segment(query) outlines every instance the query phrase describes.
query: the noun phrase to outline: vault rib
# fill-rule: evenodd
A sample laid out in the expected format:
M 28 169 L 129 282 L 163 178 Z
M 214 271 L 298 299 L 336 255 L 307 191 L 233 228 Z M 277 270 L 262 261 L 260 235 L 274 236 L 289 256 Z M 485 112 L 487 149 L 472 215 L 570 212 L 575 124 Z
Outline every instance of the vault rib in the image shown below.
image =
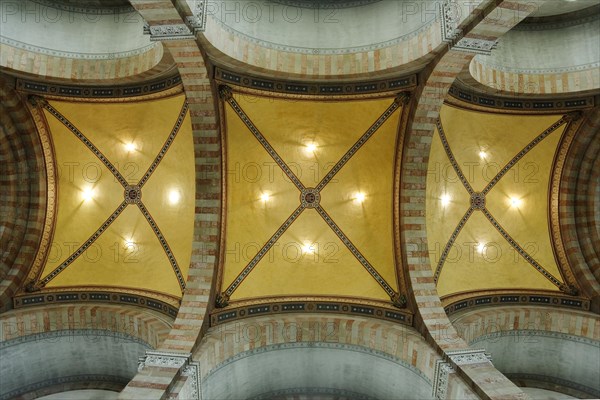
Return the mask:
M 118 170 L 96 146 L 73 124 L 56 109 L 45 100 L 43 100 L 43 107 L 48 111 L 60 122 L 72 132 L 108 169 L 114 176 L 121 185 L 125 188 L 130 184 L 127 181 Z
M 166 154 L 176 137 L 176 136 L 180 129 L 186 116 L 188 109 L 188 104 L 186 100 L 184 102 L 174 126 L 166 140 L 161 149 L 137 185 L 141 188 L 148 180 L 154 171 L 158 166 Z
M 226 86 L 222 86 L 219 92 L 223 100 L 230 104 L 233 110 L 271 157 L 294 184 L 298 190 L 302 191 L 306 188 L 299 179 L 258 129 L 233 97 L 230 88 Z
M 100 237 L 100 236 L 117 218 L 128 205 L 124 200 L 116 209 L 89 238 L 73 253 L 62 263 L 39 282 L 40 287 L 44 287 L 48 283 L 71 264 Z

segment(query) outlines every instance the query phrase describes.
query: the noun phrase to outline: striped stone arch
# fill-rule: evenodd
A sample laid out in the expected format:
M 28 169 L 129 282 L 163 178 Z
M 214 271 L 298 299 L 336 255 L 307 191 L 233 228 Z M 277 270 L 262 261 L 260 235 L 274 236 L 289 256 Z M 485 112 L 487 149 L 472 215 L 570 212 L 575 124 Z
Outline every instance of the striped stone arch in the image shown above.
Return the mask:
M 99 330 L 122 334 L 136 338 L 147 344 L 152 348 L 158 348 L 168 335 L 173 322 L 170 318 L 160 313 L 133 306 L 97 304 L 90 303 L 88 304 L 74 304 L 49 306 L 12 310 L 3 314 L 0 318 L 0 341 L 2 342 L 32 335 L 41 335 L 52 332 L 68 330 L 72 331 Z
M 521 387 L 527 387 L 550 390 L 579 398 L 597 398 L 600 393 L 600 383 L 597 378 L 598 361 L 600 354 L 600 318 L 595 314 L 585 311 L 543 306 L 516 306 L 488 307 L 460 312 L 452 316 L 452 322 L 464 340 L 474 347 L 484 347 L 489 351 L 496 366 L 509 378 Z
M 597 245 L 600 241 L 600 214 L 598 210 L 600 206 L 600 106 L 593 109 L 585 112 L 582 117 L 583 121 L 579 129 L 575 134 L 572 143 L 562 143 L 561 151 L 567 151 L 566 158 L 560 181 L 558 209 L 562 239 L 569 262 L 585 295 L 592 297 L 591 310 L 600 313 L 600 250 Z
M 163 342 L 171 328 L 172 319 L 155 311 L 127 305 L 108 305 L 100 303 L 81 304 L 59 304 L 12 310 L 2 314 L 0 318 L 0 340 L 3 357 L 10 357 L 30 348 L 29 356 L 21 363 L 17 362 L 9 369 L 3 368 L 2 373 L 3 382 L 2 397 L 27 400 L 50 394 L 82 389 L 99 389 L 117 392 L 122 389 L 137 366 L 136 356 L 143 354 L 144 349 L 155 349 Z
M 22 285 L 36 254 L 44 226 L 47 196 L 46 191 L 46 177 L 42 146 L 31 116 L 28 112 L 24 101 L 7 80 L 0 79 L 0 217 L 1 222 L 0 231 L 0 312 L 12 309 L 12 297 Z
M 210 328 L 193 354 L 193 359 L 202 364 L 201 377 L 205 377 L 221 364 L 241 353 L 251 349 L 258 349 L 268 346 L 290 343 L 326 342 L 344 345 L 357 345 L 396 358 L 421 371 L 429 380 L 433 381 L 434 375 L 433 366 L 440 357 L 432 346 L 426 342 L 420 334 L 412 328 L 391 322 L 365 317 L 349 317 L 341 315 L 324 316 L 315 314 L 283 314 L 275 317 L 271 316 L 254 317 L 222 324 Z
M 538 306 L 502 306 L 504 307 L 483 308 L 476 310 L 457 313 L 451 317 L 451 321 L 466 342 L 470 343 L 483 336 L 501 332 L 520 330 L 530 330 L 554 332 L 583 337 L 595 340 L 600 340 L 600 318 L 592 313 L 578 310 L 558 309 L 554 307 Z
M 141 74 L 146 75 L 155 75 L 164 71 L 168 64 L 168 59 L 164 60 L 162 46 L 158 45 L 154 46 L 144 53 L 121 58 L 94 60 L 63 57 L 40 53 L 3 44 L 2 49 L 2 55 L 0 59 L 0 66 L 20 72 L 45 77 L 82 81 L 87 80 L 96 81 L 122 79 L 126 81 Z
M 222 204 L 222 175 L 221 142 L 216 97 L 206 62 L 195 39 L 188 36 L 162 41 L 163 47 L 171 56 L 179 72 L 189 106 L 192 125 L 196 170 L 196 193 L 194 231 L 192 255 L 186 286 L 177 317 L 170 332 L 158 349 L 161 355 L 150 356 L 152 360 L 186 360 L 165 364 L 146 362 L 139 372 L 121 393 L 119 399 L 160 398 L 172 391 L 201 335 L 209 326 L 208 314 L 214 302 L 215 294 L 213 290 L 219 256 Z M 150 26 L 184 24 L 182 16 L 171 1 L 143 0 L 131 0 L 132 4 Z
M 402 171 L 399 188 L 400 205 L 399 222 L 403 229 L 401 235 L 403 262 L 408 273 L 408 279 L 418 310 L 415 320 L 415 325 L 427 339 L 452 361 L 456 358 L 452 355 L 468 349 L 467 343 L 462 340 L 450 322 L 443 308 L 436 289 L 427 246 L 425 209 L 426 185 L 431 139 L 444 101 L 453 82 L 460 72 L 468 67 L 475 54 L 467 48 L 470 43 L 492 43 L 522 20 L 537 7 L 537 3 L 521 0 L 485 1 L 474 10 L 469 18 L 459 26 L 460 30 L 447 44 L 436 49 L 436 57 L 421 73 L 419 79 L 422 83 L 417 89 L 411 105 L 411 113 L 402 151 Z M 487 361 L 482 360 L 475 365 L 464 365 L 452 364 L 476 393 L 483 398 L 498 396 L 517 398 L 525 397 L 522 392 Z
M 476 59 L 474 59 L 470 66 L 470 72 L 475 80 L 480 83 L 486 85 L 491 86 L 495 89 L 504 91 L 515 94 L 517 93 L 530 94 L 559 94 L 595 90 L 600 87 L 600 76 L 594 68 L 580 71 L 565 71 L 558 73 L 530 73 L 501 70 L 485 64 Z
M 441 43 L 441 32 L 437 20 L 422 29 L 415 35 L 400 44 L 387 45 L 367 50 L 343 54 L 319 54 L 318 50 L 313 54 L 309 54 L 266 47 L 240 34 L 231 33 L 209 16 L 206 31 L 200 38 L 202 43 L 216 63 L 235 68 L 243 68 L 244 70 L 267 71 L 269 75 L 286 79 L 333 79 L 350 75 L 365 79 L 382 74 L 392 74 L 424 66 L 427 62 L 429 52 Z

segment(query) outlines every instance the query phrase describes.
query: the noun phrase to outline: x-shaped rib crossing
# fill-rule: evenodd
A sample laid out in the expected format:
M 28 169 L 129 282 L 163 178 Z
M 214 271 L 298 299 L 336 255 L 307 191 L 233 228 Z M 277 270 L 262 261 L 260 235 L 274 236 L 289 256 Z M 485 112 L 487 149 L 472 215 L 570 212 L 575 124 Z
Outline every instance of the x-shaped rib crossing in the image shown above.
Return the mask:
M 404 94 L 398 96 L 384 112 L 354 144 L 314 188 L 306 188 L 290 168 L 257 128 L 248 116 L 233 97 L 231 89 L 226 86 L 222 86 L 219 91 L 221 98 L 229 104 L 237 115 L 280 168 L 301 193 L 300 204 L 270 238 L 227 288 L 217 298 L 217 306 L 226 307 L 233 293 L 284 233 L 306 208 L 314 208 L 321 217 L 367 271 L 377 282 L 389 296 L 395 306 L 402 308 L 405 304 L 405 298 L 395 291 L 362 254 L 327 213 L 319 203 L 320 193 L 351 158 L 402 104 L 406 102 L 407 98 Z
M 544 139 L 561 126 L 568 123 L 573 119 L 568 114 L 563 116 L 560 120 L 554 123 L 535 138 L 528 144 L 507 163 L 486 186 L 481 192 L 475 192 L 464 175 L 453 154 L 447 139 L 440 118 L 437 122 L 438 133 L 447 156 L 460 181 L 471 197 L 471 204 L 455 228 L 442 252 L 434 274 L 434 279 L 437 283 L 446 259 L 460 232 L 465 225 L 472 214 L 477 210 L 481 211 L 489 221 L 509 244 L 531 265 L 547 279 L 565 293 L 575 294 L 576 289 L 563 283 L 544 268 L 521 246 L 513 239 L 491 214 L 485 205 L 485 197 L 491 190 L 510 169 L 531 150 Z
M 158 239 L 169 261 L 176 276 L 181 290 L 185 290 L 185 280 L 167 241 L 153 218 L 141 200 L 141 189 L 156 169 L 168 151 L 181 127 L 188 109 L 188 103 L 184 102 L 174 126 L 161 149 L 139 182 L 135 185 L 130 185 L 118 170 L 98 148 L 73 124 L 55 108 L 43 99 L 40 104 L 85 144 L 88 149 L 101 161 L 114 176 L 124 189 L 124 200 L 115 210 L 87 240 L 58 266 L 37 283 L 36 287 L 43 287 L 63 271 L 85 252 L 116 219 L 129 204 L 136 204 Z

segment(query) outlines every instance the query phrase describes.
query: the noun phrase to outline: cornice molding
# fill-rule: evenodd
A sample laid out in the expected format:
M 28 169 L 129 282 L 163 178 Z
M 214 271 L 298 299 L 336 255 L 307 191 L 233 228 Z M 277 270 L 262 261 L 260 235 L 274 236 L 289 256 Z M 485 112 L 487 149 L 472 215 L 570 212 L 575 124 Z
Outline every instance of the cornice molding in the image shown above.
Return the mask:
M 33 306 L 62 304 L 71 303 L 98 303 L 96 302 L 139 306 L 159 312 L 171 318 L 176 318 L 179 306 L 179 300 L 166 295 L 153 292 L 148 292 L 140 290 L 129 290 L 125 289 L 117 290 L 110 290 L 110 288 L 99 288 L 81 288 L 57 289 L 50 290 L 44 289 L 34 293 L 21 293 L 16 295 L 13 299 L 13 305 L 15 309 Z
M 567 308 L 572 310 L 589 311 L 590 307 L 590 301 L 586 298 L 563 295 L 560 293 L 516 291 L 507 289 L 502 291 L 465 293 L 446 297 L 441 300 L 445 305 L 444 309 L 447 315 L 450 315 L 467 310 L 486 307 L 507 306 L 547 306 Z
M 197 33 L 204 32 L 206 28 L 206 21 L 208 1 L 202 0 L 196 0 L 194 9 L 192 10 L 193 15 L 186 17 L 182 23 L 157 25 L 151 25 L 146 22 L 143 28 L 143 33 L 150 36 L 150 41 L 178 40 L 195 39 Z
M 455 82 L 449 91 L 449 97 L 445 100 L 452 104 L 463 105 L 476 110 L 483 110 L 488 111 L 493 108 L 500 111 L 515 112 L 523 112 L 521 111 L 540 113 L 558 113 L 575 110 L 591 108 L 595 106 L 595 101 L 594 96 L 569 95 L 563 96 L 529 96 L 520 94 L 506 95 L 498 95 L 484 92 L 468 86 L 461 82 Z
M 212 310 L 210 322 L 212 327 L 223 323 L 255 316 L 295 313 L 341 314 L 382 319 L 408 326 L 412 326 L 413 319 L 410 311 L 396 308 L 382 303 L 364 301 L 349 299 L 307 297 L 303 298 L 279 299 L 261 299 L 255 302 L 238 304 L 234 303 L 225 308 Z
M 449 375 L 457 372 L 454 366 L 470 365 L 474 364 L 487 363 L 491 362 L 491 357 L 482 349 L 478 349 L 470 350 L 447 351 L 446 355 L 449 361 L 441 360 L 437 360 L 434 371 L 433 389 L 432 393 L 433 397 L 439 400 L 444 400 L 446 399 L 449 380 Z
M 215 67 L 214 78 L 217 82 L 242 88 L 247 89 L 249 94 L 284 94 L 301 98 L 308 96 L 338 97 L 343 98 L 350 96 L 362 96 L 380 94 L 387 96 L 405 90 L 409 90 L 417 86 L 417 74 L 412 74 L 395 78 L 356 82 L 337 81 L 317 82 L 290 81 L 279 79 L 268 79 L 245 74 L 224 69 L 219 67 Z
M 16 78 L 16 90 L 21 92 L 39 95 L 49 98 L 80 98 L 86 101 L 115 101 L 115 99 L 132 98 L 140 101 L 152 98 L 165 97 L 171 94 L 181 93 L 183 89 L 180 76 L 176 73 L 162 79 L 134 84 L 112 85 L 83 85 L 76 82 L 70 83 L 54 83 L 20 78 Z
M 192 361 L 192 353 L 186 353 L 170 352 L 155 350 L 147 350 L 144 356 L 138 358 L 138 371 L 142 371 L 145 367 L 164 368 L 170 368 L 177 369 L 180 376 L 186 377 L 185 382 L 180 390 L 178 398 L 193 400 L 201 400 L 200 389 L 200 367 L 199 363 Z
M 458 28 L 459 22 L 456 18 L 456 10 L 460 7 L 456 0 L 445 0 L 438 4 L 441 26 L 441 32 L 442 40 L 450 45 L 454 50 L 471 53 L 487 55 L 491 54 L 491 50 L 496 47 L 497 41 L 478 38 L 467 37 L 463 36 L 462 30 Z

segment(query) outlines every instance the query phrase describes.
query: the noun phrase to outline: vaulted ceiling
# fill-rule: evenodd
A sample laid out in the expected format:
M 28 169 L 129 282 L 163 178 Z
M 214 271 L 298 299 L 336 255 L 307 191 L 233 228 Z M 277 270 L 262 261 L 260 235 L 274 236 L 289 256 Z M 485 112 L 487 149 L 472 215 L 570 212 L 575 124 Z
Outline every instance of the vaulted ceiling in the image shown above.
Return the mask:
M 54 150 L 53 164 L 57 177 L 53 237 L 45 258 L 29 274 L 35 288 L 55 291 L 76 290 L 92 291 L 101 287 L 140 293 L 176 305 L 184 288 L 190 261 L 194 203 L 194 157 L 191 146 L 191 128 L 188 109 L 183 94 L 155 100 L 126 102 L 74 102 L 53 100 L 43 104 L 44 125 Z

